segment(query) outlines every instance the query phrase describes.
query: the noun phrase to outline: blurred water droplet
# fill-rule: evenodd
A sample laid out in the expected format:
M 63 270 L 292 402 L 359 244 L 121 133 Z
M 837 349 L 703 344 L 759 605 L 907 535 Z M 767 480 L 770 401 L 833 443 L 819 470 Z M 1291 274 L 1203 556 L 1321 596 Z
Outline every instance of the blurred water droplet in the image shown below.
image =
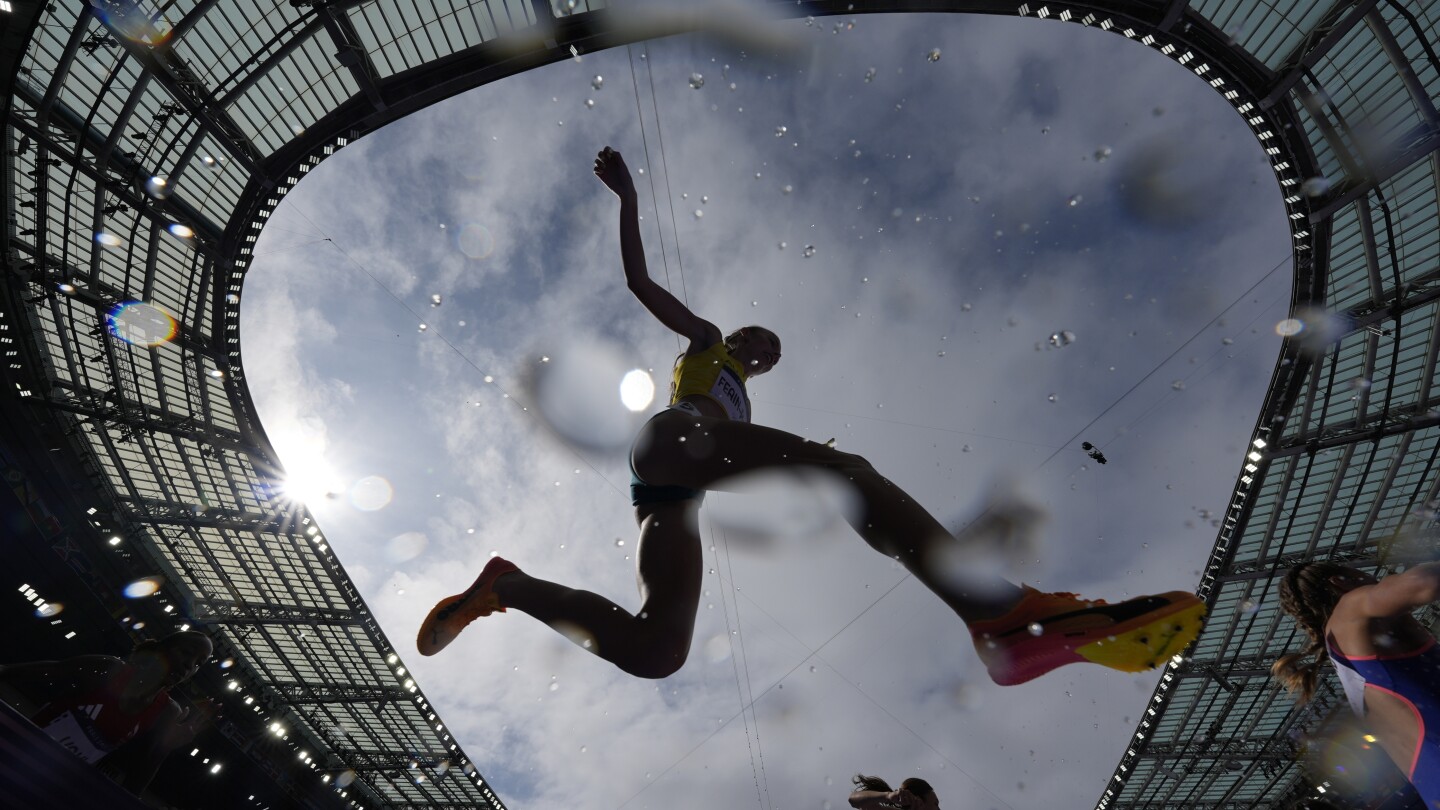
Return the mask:
M 592 78 L 591 84 L 592 88 L 597 91 L 602 88 L 604 81 L 603 76 L 597 75 Z
M 941 56 L 941 50 L 938 48 L 934 48 L 926 54 L 927 61 L 932 63 L 940 61 Z
M 378 476 L 367 476 L 356 481 L 348 490 L 348 496 L 352 506 L 361 511 L 376 511 L 383 508 L 389 504 L 393 495 L 393 490 L 390 484 L 385 478 Z
M 782 193 L 787 195 L 793 192 L 793 185 L 787 184 L 782 187 Z
M 1028 632 L 1033 636 L 1039 636 L 1043 634 L 1044 630 L 1043 626 L 1037 622 L 1032 622 L 1027 627 Z
M 864 76 L 864 80 L 867 84 L 873 82 L 877 72 L 876 68 L 871 67 L 866 70 Z
M 1061 330 L 1050 335 L 1048 339 L 1049 345 L 1058 348 L 1070 345 L 1076 340 L 1076 335 L 1072 332 L 1068 330 Z
M 586 108 L 593 108 L 595 105 L 595 99 L 586 99 L 585 104 Z
M 700 209 L 694 209 L 694 218 L 698 220 L 703 218 L 703 211 Z
M 1222 345 L 1233 345 L 1234 341 L 1232 338 L 1227 337 L 1222 339 Z
M 812 245 L 806 245 L 803 251 L 804 258 L 809 258 L 814 256 L 816 252 L 816 248 Z
M 699 73 L 692 73 L 689 78 L 689 86 L 693 89 L 697 90 L 702 88 L 705 81 L 703 75 Z
M 1186 386 L 1184 380 L 1176 380 L 1171 383 L 1171 387 L 1173 390 L 1180 391 L 1185 390 Z
M 816 666 L 812 665 L 808 668 L 811 673 L 815 673 L 817 670 Z M 827 777 L 827 782 L 828 784 L 829 780 Z
M 778 249 L 783 250 L 787 247 L 787 243 L 784 241 L 780 241 L 778 244 Z
M 615 543 L 616 547 L 622 547 L 625 545 L 625 541 L 621 538 L 616 538 Z
M 1109 159 L 1112 153 L 1111 147 L 1107 146 L 1102 146 L 1094 152 L 1094 160 L 1098 163 L 1102 163 Z
M 1052 403 L 1058 402 L 1058 395 L 1052 393 L 1047 396 L 1047 400 Z
M 1332 185 L 1329 179 L 1323 176 L 1315 176 L 1305 180 L 1301 185 L 1301 192 L 1308 197 L 1317 197 L 1326 193 Z
M 422 333 L 428 331 L 428 325 L 424 323 L 420 323 L 418 326 L 418 331 Z
M 557 352 L 554 358 L 546 354 L 527 376 L 526 381 L 542 419 L 561 440 L 587 450 L 611 450 L 627 445 L 637 427 L 636 414 L 627 403 L 627 396 L 638 402 L 645 381 L 631 375 L 633 369 L 620 349 L 607 341 L 578 339 Z
M 553 682 L 549 686 L 549 691 L 554 692 L 558 691 L 559 687 L 559 683 Z
M 944 351 L 938 351 L 937 353 L 937 357 L 942 357 L 942 358 L 946 356 L 946 352 Z
M 1083 199 L 1082 195 L 1076 194 L 1067 199 L 1067 203 L 1070 207 L 1074 207 L 1078 206 Z
M 1288 318 L 1278 322 L 1275 328 L 1275 332 L 1282 337 L 1290 337 L 1299 334 L 1304 328 L 1304 323 L 1298 319 Z
M 441 306 L 442 302 L 442 297 L 440 293 L 430 295 L 430 302 L 432 307 L 437 307 Z
M 783 126 L 778 126 L 775 130 L 775 137 L 779 138 L 785 136 L 787 132 L 787 127 Z
M 425 534 L 413 531 L 403 533 L 392 538 L 387 542 L 385 552 L 388 560 L 395 563 L 405 562 L 420 556 L 428 545 L 428 539 Z

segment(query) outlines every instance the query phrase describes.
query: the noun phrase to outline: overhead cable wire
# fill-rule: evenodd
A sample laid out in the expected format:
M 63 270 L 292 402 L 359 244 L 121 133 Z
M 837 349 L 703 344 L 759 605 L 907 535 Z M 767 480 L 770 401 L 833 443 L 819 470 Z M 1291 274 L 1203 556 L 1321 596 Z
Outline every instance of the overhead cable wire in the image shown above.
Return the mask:
M 746 694 L 742 688 L 735 646 L 735 636 L 738 632 L 739 619 L 738 597 L 736 601 L 736 629 L 732 629 L 730 622 L 729 604 L 731 600 L 727 599 L 724 578 L 721 576 L 721 589 L 722 611 L 725 617 L 726 631 L 730 646 L 731 658 L 738 698 L 742 707 L 741 712 L 742 723 L 745 729 L 747 746 L 750 750 L 750 760 L 757 803 L 757 807 L 763 807 L 759 774 L 756 765 L 754 750 L 751 746 L 749 727 L 751 718 L 756 722 L 756 744 L 758 744 L 758 722 L 753 707 L 753 689 L 751 695 L 750 719 L 746 719 Z M 719 571 L 719 557 L 714 540 L 715 531 L 713 521 L 707 520 L 710 533 L 712 555 L 715 560 L 715 571 Z M 749 676 L 747 659 L 746 666 L 746 679 L 748 684 Z
M 664 187 L 672 225 L 672 231 L 677 259 L 677 270 L 682 290 L 681 300 L 688 307 L 688 295 L 683 268 L 683 256 L 680 245 L 680 239 L 673 201 L 673 190 L 669 182 L 668 160 L 665 151 L 659 104 L 653 76 L 653 66 L 648 56 L 648 45 L 641 54 L 645 62 L 655 118 L 657 141 L 661 155 L 664 174 Z M 755 745 L 750 749 L 750 723 L 745 724 L 747 747 L 750 751 L 752 774 L 755 770 L 755 760 L 758 754 L 760 778 L 757 782 L 757 805 L 760 799 L 759 792 L 763 790 L 766 805 L 771 805 L 758 721 L 752 706 L 750 710 L 755 729 Z M 748 654 L 745 649 L 743 634 L 739 630 L 738 602 L 736 608 L 736 635 L 730 638 L 733 662 L 735 657 L 734 650 L 738 640 L 740 656 L 745 661 L 745 687 L 753 702 L 753 688 L 748 667 Z M 658 196 L 655 191 L 654 174 L 647 145 L 646 150 L 646 164 L 649 172 L 657 224 L 657 232 L 662 232 L 659 225 Z M 638 94 L 638 85 L 632 57 L 631 64 L 632 85 L 634 85 L 637 99 L 637 113 L 641 107 Z M 725 545 L 725 555 L 728 566 L 731 559 L 727 541 Z M 742 707 L 742 720 L 746 698 L 743 692 L 739 697 Z M 667 287 L 673 288 L 670 282 L 667 262 L 666 267 Z M 729 615 L 727 611 L 726 618 L 728 631 Z M 643 143 L 643 113 L 641 123 Z M 737 669 L 737 693 L 739 688 Z M 677 334 L 677 347 L 680 341 Z M 722 595 L 722 608 L 725 603 Z M 717 571 L 719 566 L 717 553 Z

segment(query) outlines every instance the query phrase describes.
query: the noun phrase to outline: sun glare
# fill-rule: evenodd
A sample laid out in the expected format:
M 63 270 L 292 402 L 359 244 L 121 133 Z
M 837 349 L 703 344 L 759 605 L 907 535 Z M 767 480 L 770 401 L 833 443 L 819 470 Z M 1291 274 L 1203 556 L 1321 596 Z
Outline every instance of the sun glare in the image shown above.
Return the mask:
M 342 493 L 348 488 L 331 466 L 318 455 L 306 454 L 286 464 L 286 471 L 280 485 L 280 492 L 286 499 L 309 505 L 319 504 L 333 493 Z

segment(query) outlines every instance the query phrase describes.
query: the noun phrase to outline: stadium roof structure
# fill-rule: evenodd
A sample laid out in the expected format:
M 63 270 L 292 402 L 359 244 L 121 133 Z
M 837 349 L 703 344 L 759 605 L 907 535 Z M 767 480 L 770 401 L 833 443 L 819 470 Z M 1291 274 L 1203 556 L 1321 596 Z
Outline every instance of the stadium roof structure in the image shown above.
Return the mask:
M 0 77 L 4 84 L 4 276 L 0 318 L 7 431 L 28 424 L 93 481 L 97 500 L 66 540 L 89 556 L 112 554 L 164 573 L 161 595 L 213 635 L 235 663 L 225 682 L 259 702 L 320 776 L 353 770 L 343 798 L 363 807 L 503 807 L 436 716 L 307 512 L 276 491 L 282 473 L 247 391 L 238 316 L 254 242 L 277 203 L 321 160 L 386 123 L 465 90 L 558 60 L 641 39 L 734 22 L 735 7 L 693 3 L 628 11 L 585 0 L 172 0 L 0 0 Z M 1440 9 L 1395 0 L 1097 0 L 1085 3 L 948 0 L 765 2 L 755 4 L 782 17 L 907 11 L 1003 14 L 1098 28 L 1157 51 L 1213 86 L 1248 123 L 1271 165 L 1291 223 L 1294 250 L 1291 330 L 1283 349 L 1199 588 L 1213 612 L 1193 650 L 1169 664 L 1096 808 L 1277 807 L 1310 787 L 1296 761 L 1298 734 L 1314 729 L 1335 702 L 1333 687 L 1303 710 L 1269 681 L 1268 661 L 1297 643 L 1296 629 L 1276 612 L 1274 576 L 1298 560 L 1328 557 L 1380 569 L 1433 552 L 1440 453 L 1440 224 L 1437 175 Z

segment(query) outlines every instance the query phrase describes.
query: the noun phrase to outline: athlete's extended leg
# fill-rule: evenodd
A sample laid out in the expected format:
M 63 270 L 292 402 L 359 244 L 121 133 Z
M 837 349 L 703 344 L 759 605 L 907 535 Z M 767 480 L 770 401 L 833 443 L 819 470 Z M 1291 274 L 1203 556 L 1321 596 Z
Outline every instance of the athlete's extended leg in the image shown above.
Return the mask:
M 956 585 L 938 570 L 960 539 L 955 538 L 906 492 L 883 477 L 864 459 L 775 429 L 677 412 L 662 414 L 647 424 L 636 443 L 633 459 L 636 472 L 648 482 L 701 489 L 724 488 L 726 478 L 769 467 L 808 466 L 832 470 L 846 477 L 860 498 L 860 510 L 845 517 L 874 549 L 898 560 L 923 584 L 949 605 L 968 624 L 977 649 L 993 679 L 1002 684 L 1021 683 L 1062 665 L 1086 660 L 1129 672 L 1152 668 L 1184 648 L 1198 633 L 1205 606 L 1193 594 L 1178 592 L 1137 598 L 1115 605 L 1081 600 L 1073 594 L 1046 594 L 998 579 L 971 592 L 975 580 Z
M 897 560 L 968 623 L 1001 615 L 1021 600 L 1022 588 L 1000 580 L 969 593 L 941 576 L 936 564 L 959 541 L 906 492 L 879 474 L 866 459 L 773 428 L 676 412 L 661 415 L 647 424 L 636 443 L 634 459 L 637 471 L 646 481 L 710 490 L 724 487 L 724 479 L 766 468 L 802 466 L 828 469 L 848 479 L 859 497 L 859 512 L 845 516 L 863 539 L 876 550 Z

